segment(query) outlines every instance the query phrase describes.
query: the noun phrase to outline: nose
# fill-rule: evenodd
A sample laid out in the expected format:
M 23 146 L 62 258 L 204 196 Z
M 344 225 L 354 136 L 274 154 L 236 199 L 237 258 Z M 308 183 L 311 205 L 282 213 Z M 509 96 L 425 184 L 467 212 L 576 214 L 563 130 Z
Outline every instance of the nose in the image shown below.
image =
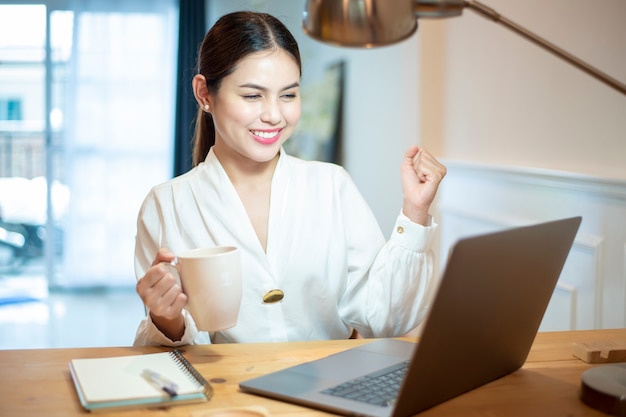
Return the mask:
M 273 124 L 278 124 L 282 118 L 280 104 L 275 100 L 268 99 L 264 101 L 261 116 L 261 120 L 266 123 Z

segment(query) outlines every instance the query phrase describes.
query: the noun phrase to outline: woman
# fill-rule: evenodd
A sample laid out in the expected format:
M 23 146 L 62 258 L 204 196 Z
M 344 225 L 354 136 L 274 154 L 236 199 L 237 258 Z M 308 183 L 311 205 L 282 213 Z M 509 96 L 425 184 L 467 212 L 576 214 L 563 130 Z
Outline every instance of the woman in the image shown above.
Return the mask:
M 300 91 L 301 62 L 297 43 L 286 27 L 277 19 L 264 13 L 238 12 L 221 17 L 206 35 L 198 56 L 198 73 L 191 83 L 199 106 L 194 143 L 194 169 L 152 189 L 139 212 L 135 257 L 137 291 L 149 312 L 138 328 L 135 344 L 178 345 L 196 343 L 279 341 L 348 338 L 354 330 L 366 338 L 402 335 L 417 326 L 426 309 L 425 299 L 432 280 L 433 262 L 430 246 L 436 226 L 427 213 L 446 169 L 427 152 L 414 146 L 405 153 L 401 168 L 404 201 L 390 240 L 386 242 L 372 213 L 345 170 L 333 164 L 300 160 L 286 154 L 282 146 L 293 132 L 301 114 Z M 242 303 L 236 327 L 215 333 L 199 332 L 184 306 L 187 298 L 165 264 L 183 250 L 216 245 L 238 246 L 242 252 L 243 284 Z M 277 287 L 285 296 L 279 303 L 263 303 L 263 294 Z

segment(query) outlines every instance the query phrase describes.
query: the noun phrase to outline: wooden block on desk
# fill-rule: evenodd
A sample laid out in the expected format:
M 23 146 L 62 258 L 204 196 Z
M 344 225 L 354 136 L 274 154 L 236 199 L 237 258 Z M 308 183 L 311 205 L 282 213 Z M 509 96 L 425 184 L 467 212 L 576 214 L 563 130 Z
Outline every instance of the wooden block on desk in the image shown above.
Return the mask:
M 600 341 L 598 342 L 575 342 L 573 345 L 573 355 L 588 363 L 605 363 L 626 362 L 626 344 L 622 342 L 608 341 Z

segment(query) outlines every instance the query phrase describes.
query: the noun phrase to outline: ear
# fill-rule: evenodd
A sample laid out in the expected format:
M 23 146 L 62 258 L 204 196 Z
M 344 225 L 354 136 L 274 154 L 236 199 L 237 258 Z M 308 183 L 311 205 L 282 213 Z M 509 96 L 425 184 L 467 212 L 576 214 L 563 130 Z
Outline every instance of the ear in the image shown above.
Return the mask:
M 210 105 L 210 95 L 206 85 L 206 80 L 204 76 L 200 74 L 198 74 L 193 77 L 192 82 L 192 88 L 197 102 L 201 109 L 205 109 L 205 105 Z

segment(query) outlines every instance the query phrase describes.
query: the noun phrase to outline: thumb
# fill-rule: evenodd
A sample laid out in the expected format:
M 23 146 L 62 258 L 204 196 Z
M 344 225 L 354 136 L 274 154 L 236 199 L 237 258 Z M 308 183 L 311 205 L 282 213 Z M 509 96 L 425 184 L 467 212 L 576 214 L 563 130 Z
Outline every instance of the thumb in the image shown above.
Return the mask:
M 169 262 L 173 261 L 176 257 L 174 253 L 172 252 L 167 248 L 160 248 L 156 256 L 152 265 L 156 265 L 162 262 Z
M 419 151 L 420 150 L 418 146 L 416 145 L 411 145 L 407 150 L 404 155 L 404 158 L 409 160 L 412 164 L 412 160 Z

